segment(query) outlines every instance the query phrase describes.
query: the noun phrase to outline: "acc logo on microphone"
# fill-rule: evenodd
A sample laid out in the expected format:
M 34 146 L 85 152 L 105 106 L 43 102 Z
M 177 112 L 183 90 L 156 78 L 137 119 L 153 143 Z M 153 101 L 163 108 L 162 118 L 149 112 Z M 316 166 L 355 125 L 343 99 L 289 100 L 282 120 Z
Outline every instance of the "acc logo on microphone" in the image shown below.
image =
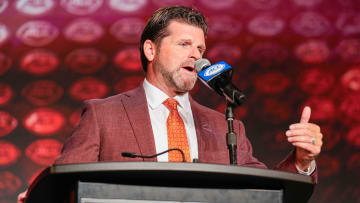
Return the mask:
M 214 75 L 220 72 L 225 68 L 225 64 L 216 64 L 212 66 L 205 71 L 204 76 L 209 76 Z

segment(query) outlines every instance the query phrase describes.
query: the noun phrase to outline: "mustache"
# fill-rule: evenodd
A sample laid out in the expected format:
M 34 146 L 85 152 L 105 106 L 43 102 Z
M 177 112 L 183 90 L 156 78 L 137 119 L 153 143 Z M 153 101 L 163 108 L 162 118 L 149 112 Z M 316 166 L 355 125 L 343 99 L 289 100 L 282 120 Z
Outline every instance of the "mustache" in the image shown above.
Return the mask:
M 195 61 L 188 60 L 190 61 L 186 61 L 181 63 L 179 68 L 182 67 L 191 66 L 189 67 L 194 67 L 195 63 Z

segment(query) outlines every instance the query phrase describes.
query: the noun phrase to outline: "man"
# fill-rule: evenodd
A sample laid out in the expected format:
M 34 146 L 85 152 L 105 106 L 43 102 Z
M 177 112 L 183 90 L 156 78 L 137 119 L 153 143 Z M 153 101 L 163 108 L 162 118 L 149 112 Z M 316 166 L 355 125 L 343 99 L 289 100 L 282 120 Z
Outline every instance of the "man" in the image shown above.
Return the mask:
M 229 160 L 225 136 L 227 127 L 224 115 L 198 104 L 188 95 L 188 91 L 192 89 L 197 79 L 194 64 L 196 60 L 202 58 L 206 48 L 205 41 L 207 26 L 203 15 L 195 10 L 180 6 L 160 8 L 150 18 L 142 34 L 140 48 L 143 68 L 146 76 L 144 82 L 136 89 L 104 99 L 91 100 L 86 102 L 85 108 L 80 122 L 64 145 L 61 156 L 56 160 L 55 164 L 107 161 L 180 161 L 178 152 L 172 152 L 150 160 L 137 158 L 133 159 L 120 156 L 124 151 L 147 155 L 158 153 L 173 147 L 181 148 L 185 153 L 187 162 L 197 158 L 199 162 L 229 164 Z M 314 176 L 316 182 L 315 157 L 320 153 L 322 142 L 322 135 L 318 126 L 308 122 L 311 114 L 310 107 L 305 107 L 300 122 L 292 125 L 286 133 L 288 141 L 297 148 L 283 161 L 276 168 L 283 170 L 303 173 Z M 239 165 L 265 168 L 265 165 L 252 156 L 252 146 L 246 137 L 243 124 L 239 121 L 234 121 L 235 131 L 238 135 L 238 145 L 237 156 Z M 172 142 L 173 136 L 177 136 L 178 142 Z M 19 200 L 26 195 L 21 194 Z

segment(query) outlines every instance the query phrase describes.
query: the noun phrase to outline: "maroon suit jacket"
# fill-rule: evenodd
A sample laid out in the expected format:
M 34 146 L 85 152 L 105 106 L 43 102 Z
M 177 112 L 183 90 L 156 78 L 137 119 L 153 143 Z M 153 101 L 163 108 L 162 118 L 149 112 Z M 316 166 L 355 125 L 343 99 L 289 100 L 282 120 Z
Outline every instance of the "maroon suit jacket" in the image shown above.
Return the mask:
M 72 134 L 67 140 L 64 145 L 62 153 L 54 164 L 78 163 L 106 161 L 110 162 L 117 161 L 157 161 L 156 159 L 126 158 L 121 156 L 121 152 L 133 152 L 145 155 L 150 155 L 156 153 L 153 133 L 144 90 L 141 84 L 141 86 L 133 90 L 104 99 L 97 99 L 86 101 L 82 117 Z M 199 162 L 202 163 L 229 164 L 229 157 L 226 142 L 225 135 L 227 131 L 227 125 L 223 114 L 203 106 L 199 104 L 190 98 L 190 102 L 194 118 L 197 137 Z M 238 164 L 244 166 L 266 168 L 264 164 L 253 157 L 251 145 L 245 134 L 245 130 L 242 122 L 236 120 L 233 125 L 238 136 L 237 153 Z M 294 151 L 275 168 L 283 170 L 297 173 L 294 162 Z M 313 174 L 316 181 L 317 173 Z

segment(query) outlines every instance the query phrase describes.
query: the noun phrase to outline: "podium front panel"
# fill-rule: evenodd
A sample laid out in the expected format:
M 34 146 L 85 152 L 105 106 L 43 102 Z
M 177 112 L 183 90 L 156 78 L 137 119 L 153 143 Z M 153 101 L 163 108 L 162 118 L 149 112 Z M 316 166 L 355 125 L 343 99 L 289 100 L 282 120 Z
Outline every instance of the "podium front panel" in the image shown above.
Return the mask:
M 184 202 L 188 203 L 199 202 L 226 203 L 236 203 L 240 202 L 249 203 L 279 203 L 283 202 L 283 190 L 275 190 L 228 188 L 208 188 L 186 187 L 171 187 L 135 185 L 100 183 L 82 182 L 78 182 L 78 188 L 77 199 L 78 203 L 156 203 L 173 203 Z

